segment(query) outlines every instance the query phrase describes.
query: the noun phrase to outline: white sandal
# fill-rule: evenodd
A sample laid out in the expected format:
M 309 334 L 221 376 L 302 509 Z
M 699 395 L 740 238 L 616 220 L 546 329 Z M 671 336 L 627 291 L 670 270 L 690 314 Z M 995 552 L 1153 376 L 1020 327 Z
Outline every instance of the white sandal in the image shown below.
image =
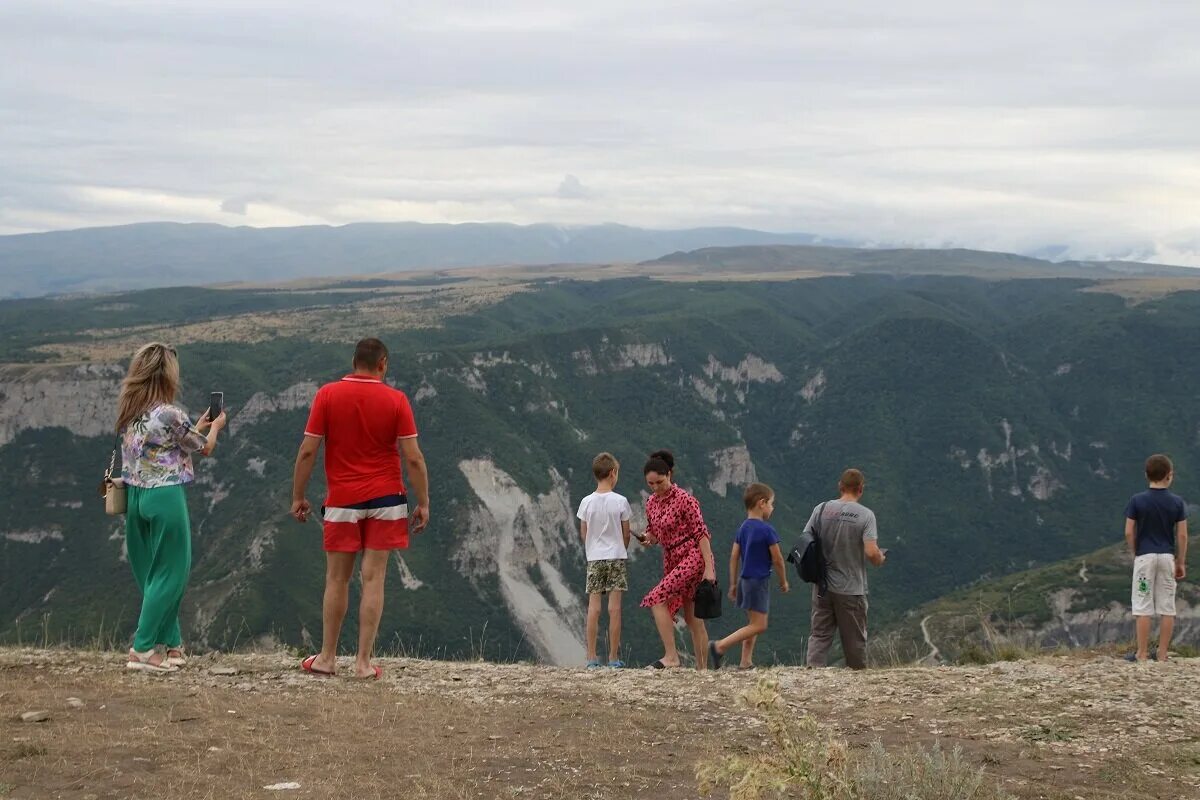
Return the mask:
M 166 658 L 162 663 L 173 667 L 180 668 L 184 666 L 189 662 L 182 646 L 167 648 L 165 652 Z M 179 655 L 170 655 L 175 652 Z
M 153 650 L 140 653 L 130 648 L 126 668 L 130 670 L 141 671 L 156 674 L 170 673 L 178 671 L 176 667 L 169 664 L 165 658 L 158 663 L 152 663 L 150 659 L 157 653 Z

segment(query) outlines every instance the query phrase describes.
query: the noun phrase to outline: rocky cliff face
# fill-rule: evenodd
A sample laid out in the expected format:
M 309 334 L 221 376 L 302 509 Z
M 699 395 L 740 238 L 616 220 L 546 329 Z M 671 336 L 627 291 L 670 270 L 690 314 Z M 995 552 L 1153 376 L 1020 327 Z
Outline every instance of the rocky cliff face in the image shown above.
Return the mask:
M 1033 638 L 1041 647 L 1093 647 L 1099 645 L 1122 642 L 1131 639 L 1135 622 L 1129 602 L 1111 601 L 1105 605 L 1080 609 L 1080 593 L 1078 589 L 1064 588 L 1049 594 L 1047 600 L 1054 614 L 1053 620 L 1038 627 L 1033 632 Z M 1178 598 L 1173 642 L 1188 643 L 1200 640 L 1200 608 L 1191 605 L 1186 598 Z
M 274 394 L 259 392 L 254 394 L 241 409 L 237 409 L 228 425 L 230 435 L 236 435 L 248 426 L 252 425 L 266 415 L 278 412 L 309 408 L 319 387 L 314 382 L 300 382 Z
M 91 364 L 70 367 L 20 366 L 0 366 L 0 447 L 12 441 L 21 430 L 61 427 L 80 437 L 102 436 L 112 431 L 117 398 L 125 371 L 122 366 L 114 364 Z
M 1003 491 L 1014 497 L 1029 496 L 1039 501 L 1047 501 L 1066 487 L 1058 476 L 1055 461 L 1070 462 L 1073 445 L 1069 442 L 1061 449 L 1057 442 L 1050 442 L 1045 454 L 1037 441 L 1030 441 L 1020 445 L 1015 442 L 1013 426 L 1007 418 L 1000 420 L 998 426 L 1004 437 L 1004 446 L 997 451 L 981 448 L 972 456 L 964 447 L 953 447 L 949 456 L 966 472 L 978 468 L 985 480 L 989 496 L 995 496 L 996 491 Z M 1101 458 L 1097 463 L 1104 465 Z
M 584 653 L 581 632 L 583 614 L 578 587 L 568 587 L 560 567 L 567 547 L 577 538 L 567 485 L 555 471 L 551 475 L 553 486 L 548 493 L 533 497 L 520 488 L 512 477 L 497 467 L 489 458 L 463 460 L 458 466 L 480 504 L 470 514 L 470 527 L 461 541 L 457 555 L 459 570 L 476 579 L 493 576 L 499 579 L 501 594 L 510 613 L 533 643 L 544 662 L 561 665 L 582 664 Z
M 712 452 L 709 457 L 713 467 L 708 483 L 709 488 L 720 497 L 725 497 L 730 487 L 738 489 L 757 481 L 757 473 L 746 445 L 742 444 Z

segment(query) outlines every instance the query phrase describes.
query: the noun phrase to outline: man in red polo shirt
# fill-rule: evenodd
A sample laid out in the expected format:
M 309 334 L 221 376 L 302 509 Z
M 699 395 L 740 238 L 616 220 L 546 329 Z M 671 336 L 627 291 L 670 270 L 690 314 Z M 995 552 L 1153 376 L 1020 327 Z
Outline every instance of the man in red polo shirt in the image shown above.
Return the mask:
M 323 440 L 328 494 L 322 509 L 327 567 L 323 606 L 323 636 L 321 653 L 304 658 L 302 668 L 314 674 L 333 675 L 336 671 L 337 646 L 348 603 L 349 584 L 359 550 L 363 553 L 361 568 L 362 594 L 359 615 L 359 639 L 354 671 L 359 678 L 379 678 L 382 670 L 370 662 L 382 612 L 386 572 L 391 550 L 407 548 L 409 532 L 419 533 L 429 521 L 428 476 L 411 407 L 406 395 L 382 382 L 388 366 L 388 350 L 380 340 L 367 337 L 356 344 L 352 374 L 320 388 L 315 397 L 295 464 L 291 515 L 305 523 L 312 509 L 304 494 Z M 409 503 L 401 476 L 402 455 L 416 502 Z

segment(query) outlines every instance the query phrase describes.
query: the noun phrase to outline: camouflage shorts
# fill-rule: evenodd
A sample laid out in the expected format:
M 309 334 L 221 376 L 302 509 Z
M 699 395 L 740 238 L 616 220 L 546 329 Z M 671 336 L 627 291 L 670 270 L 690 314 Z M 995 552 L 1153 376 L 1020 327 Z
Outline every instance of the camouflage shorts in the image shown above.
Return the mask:
M 606 560 L 589 561 L 587 565 L 586 582 L 586 590 L 587 594 L 606 593 L 612 591 L 624 591 L 628 590 L 627 563 L 625 559 Z

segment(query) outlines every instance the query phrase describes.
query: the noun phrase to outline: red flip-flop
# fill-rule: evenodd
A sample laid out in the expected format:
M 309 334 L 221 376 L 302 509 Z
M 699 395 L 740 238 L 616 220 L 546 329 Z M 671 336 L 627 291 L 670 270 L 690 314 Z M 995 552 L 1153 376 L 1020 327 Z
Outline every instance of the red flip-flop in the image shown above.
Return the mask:
M 310 655 L 301 662 L 301 668 L 308 673 L 325 677 L 331 677 L 335 675 L 334 672 L 318 669 L 313 666 L 314 662 L 318 657 L 318 655 Z
M 382 668 L 373 664 L 372 668 L 375 673 L 371 676 L 356 677 L 357 680 L 379 680 L 382 676 L 383 672 Z

